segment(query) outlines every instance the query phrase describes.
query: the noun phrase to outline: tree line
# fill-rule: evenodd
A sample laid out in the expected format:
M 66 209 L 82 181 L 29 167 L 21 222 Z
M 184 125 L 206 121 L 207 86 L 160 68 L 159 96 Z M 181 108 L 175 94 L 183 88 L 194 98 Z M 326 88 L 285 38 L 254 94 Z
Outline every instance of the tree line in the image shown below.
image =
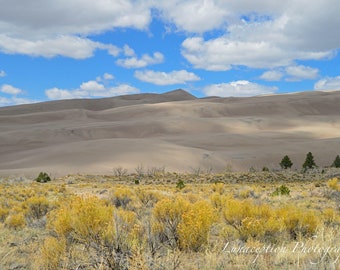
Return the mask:
M 303 169 L 308 170 L 306 169 L 311 169 L 317 167 L 316 163 L 315 163 L 313 154 L 310 152 L 308 152 L 306 156 L 306 158 L 302 166 Z M 280 165 L 282 169 L 288 169 L 292 167 L 293 166 L 293 162 L 291 160 L 288 155 L 285 155 L 279 164 Z M 338 154 L 330 167 L 340 168 L 340 158 Z

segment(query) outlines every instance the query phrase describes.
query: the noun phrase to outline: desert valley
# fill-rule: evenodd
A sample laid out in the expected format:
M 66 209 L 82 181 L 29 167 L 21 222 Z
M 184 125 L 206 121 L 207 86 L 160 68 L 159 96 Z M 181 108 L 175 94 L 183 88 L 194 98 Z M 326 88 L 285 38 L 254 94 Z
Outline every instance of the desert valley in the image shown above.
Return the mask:
M 264 166 L 276 170 L 283 155 L 289 155 L 294 164 L 294 168 L 300 168 L 308 151 L 314 152 L 317 165 L 329 166 L 339 152 L 340 140 L 340 91 L 326 92 L 318 91 L 290 94 L 241 98 L 221 98 L 217 97 L 197 98 L 181 89 L 162 94 L 139 94 L 92 100 L 64 100 L 0 108 L 0 175 L 23 174 L 35 175 L 40 171 L 46 171 L 55 176 L 71 173 L 81 173 L 104 174 L 112 172 L 112 167 L 121 166 L 131 171 L 138 166 L 151 167 L 164 167 L 170 171 L 189 172 L 195 169 L 221 171 L 228 167 L 236 171 L 245 171 L 252 167 L 260 170 Z

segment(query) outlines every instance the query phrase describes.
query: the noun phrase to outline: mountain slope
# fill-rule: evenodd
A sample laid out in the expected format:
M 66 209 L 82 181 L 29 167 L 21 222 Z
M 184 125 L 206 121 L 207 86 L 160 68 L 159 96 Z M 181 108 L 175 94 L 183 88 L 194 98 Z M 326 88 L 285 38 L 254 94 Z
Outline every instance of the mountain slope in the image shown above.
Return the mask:
M 264 165 L 275 169 L 283 155 L 288 154 L 296 167 L 300 167 L 308 151 L 312 151 L 319 165 L 329 165 L 340 151 L 340 91 L 328 92 L 309 92 L 294 94 L 244 98 L 219 98 L 215 97 L 199 99 L 182 90 L 177 90 L 163 94 L 140 94 L 93 100 L 67 100 L 0 108 L 0 174 L 34 174 L 43 170 L 56 175 L 71 173 L 112 173 L 113 167 L 122 166 L 132 170 L 141 164 L 145 167 L 164 166 L 169 170 L 188 171 L 199 168 L 221 170 L 230 165 L 236 170 L 246 170 L 252 166 L 260 168 Z

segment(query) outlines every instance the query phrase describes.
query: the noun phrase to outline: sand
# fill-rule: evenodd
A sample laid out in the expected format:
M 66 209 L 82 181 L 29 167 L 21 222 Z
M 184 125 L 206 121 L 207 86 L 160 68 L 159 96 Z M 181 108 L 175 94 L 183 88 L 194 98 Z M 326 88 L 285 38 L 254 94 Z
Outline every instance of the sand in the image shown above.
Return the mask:
M 0 108 L 0 175 L 22 175 L 33 176 L 44 170 L 55 177 L 70 174 L 112 174 L 114 168 L 121 166 L 132 172 L 141 165 L 145 168 L 162 167 L 169 171 L 187 172 L 202 171 L 221 171 L 226 169 L 247 170 L 251 167 L 261 170 L 263 166 L 278 170 L 280 161 L 285 154 L 290 156 L 296 169 L 300 169 L 306 155 L 310 150 L 314 155 L 316 163 L 320 166 L 329 166 L 340 151 L 340 91 L 314 91 L 292 94 L 239 98 L 222 98 L 214 97 L 198 99 L 181 89 L 163 94 L 140 94 L 100 99 L 55 101 Z

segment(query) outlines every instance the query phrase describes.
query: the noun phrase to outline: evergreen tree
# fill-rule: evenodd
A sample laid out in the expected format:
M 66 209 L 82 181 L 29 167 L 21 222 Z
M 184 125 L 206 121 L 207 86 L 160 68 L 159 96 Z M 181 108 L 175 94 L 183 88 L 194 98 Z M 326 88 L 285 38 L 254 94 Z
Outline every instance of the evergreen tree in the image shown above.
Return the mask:
M 332 165 L 333 166 L 331 167 L 340 168 L 340 159 L 339 155 L 337 155 Z
M 293 164 L 289 157 L 286 154 L 281 161 L 280 164 L 281 168 L 284 169 L 291 168 Z
M 314 159 L 313 154 L 310 152 L 309 151 L 306 157 L 306 159 L 302 166 L 305 169 L 310 169 L 314 167 L 317 167 L 315 162 Z
M 37 182 L 41 183 L 45 183 L 51 181 L 51 179 L 49 175 L 45 172 L 40 172 L 40 174 L 38 176 L 35 180 Z

